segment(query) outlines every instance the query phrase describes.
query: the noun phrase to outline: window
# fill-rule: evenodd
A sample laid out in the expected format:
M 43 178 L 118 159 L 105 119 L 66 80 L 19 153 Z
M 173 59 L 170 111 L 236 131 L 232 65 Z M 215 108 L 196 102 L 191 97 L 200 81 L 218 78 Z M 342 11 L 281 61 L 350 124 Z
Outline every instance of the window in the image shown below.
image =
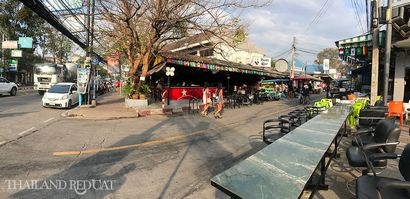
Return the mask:
M 5 83 L 7 81 L 3 78 L 0 78 L 0 83 Z

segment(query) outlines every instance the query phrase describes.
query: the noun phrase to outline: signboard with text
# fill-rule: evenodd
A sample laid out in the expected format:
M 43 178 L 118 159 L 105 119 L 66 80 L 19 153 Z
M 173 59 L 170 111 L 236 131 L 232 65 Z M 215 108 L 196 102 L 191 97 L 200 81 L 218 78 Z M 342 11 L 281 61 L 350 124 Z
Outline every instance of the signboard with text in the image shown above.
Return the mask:
M 22 57 L 22 50 L 12 50 L 11 52 L 11 56 L 14 57 Z
M 87 92 L 87 88 L 90 72 L 90 68 L 78 68 L 77 71 L 77 76 L 78 92 L 82 94 L 88 93 Z
M 18 42 L 16 41 L 3 41 L 2 44 L 2 48 L 5 49 L 17 49 L 18 47 Z
M 19 49 L 20 48 L 32 48 L 33 39 L 30 37 L 19 37 L 18 42 Z
M 267 67 L 271 67 L 271 58 L 263 57 L 253 57 L 252 62 L 252 66 Z

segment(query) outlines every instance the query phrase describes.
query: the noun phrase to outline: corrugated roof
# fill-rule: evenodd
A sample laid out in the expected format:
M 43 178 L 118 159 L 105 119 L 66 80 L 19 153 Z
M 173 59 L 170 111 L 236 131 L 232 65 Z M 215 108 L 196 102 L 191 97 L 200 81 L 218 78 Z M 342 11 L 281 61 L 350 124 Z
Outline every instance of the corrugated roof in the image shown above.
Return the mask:
M 179 48 L 187 46 L 204 41 L 210 40 L 212 36 L 212 34 L 208 33 L 201 33 L 188 37 L 184 38 L 168 44 L 164 46 L 161 50 L 164 51 L 170 51 Z

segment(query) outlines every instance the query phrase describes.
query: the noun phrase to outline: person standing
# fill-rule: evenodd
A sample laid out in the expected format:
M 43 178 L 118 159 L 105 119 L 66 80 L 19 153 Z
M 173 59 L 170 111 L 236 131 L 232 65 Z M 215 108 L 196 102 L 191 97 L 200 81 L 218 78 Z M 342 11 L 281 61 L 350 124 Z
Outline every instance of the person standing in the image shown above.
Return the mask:
M 206 116 L 208 115 L 208 111 L 209 105 L 211 101 L 210 95 L 210 91 L 208 85 L 209 84 L 205 82 L 204 84 L 203 91 L 203 102 L 204 106 L 203 107 L 203 111 L 201 113 L 202 116 Z
M 222 85 L 221 83 L 218 83 L 217 87 L 216 96 L 215 94 L 216 98 L 215 96 L 216 102 L 216 106 L 217 110 L 214 113 L 214 117 L 218 119 L 220 119 L 222 118 L 221 113 L 223 107 L 223 103 L 224 99 Z

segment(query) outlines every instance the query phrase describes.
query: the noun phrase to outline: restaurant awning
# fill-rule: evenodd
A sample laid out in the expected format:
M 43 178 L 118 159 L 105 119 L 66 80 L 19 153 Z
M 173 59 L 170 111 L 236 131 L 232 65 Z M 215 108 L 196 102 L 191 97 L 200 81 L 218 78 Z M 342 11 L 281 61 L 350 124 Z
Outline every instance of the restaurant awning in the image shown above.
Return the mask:
M 189 67 L 201 68 L 216 71 L 223 71 L 239 73 L 246 74 L 252 74 L 256 75 L 263 76 L 278 78 L 285 78 L 289 74 L 276 71 L 272 68 L 264 67 L 255 67 L 248 65 L 221 60 L 208 57 L 202 57 L 194 55 L 187 54 L 175 52 L 160 52 L 159 56 L 163 57 L 166 63 L 172 64 Z

